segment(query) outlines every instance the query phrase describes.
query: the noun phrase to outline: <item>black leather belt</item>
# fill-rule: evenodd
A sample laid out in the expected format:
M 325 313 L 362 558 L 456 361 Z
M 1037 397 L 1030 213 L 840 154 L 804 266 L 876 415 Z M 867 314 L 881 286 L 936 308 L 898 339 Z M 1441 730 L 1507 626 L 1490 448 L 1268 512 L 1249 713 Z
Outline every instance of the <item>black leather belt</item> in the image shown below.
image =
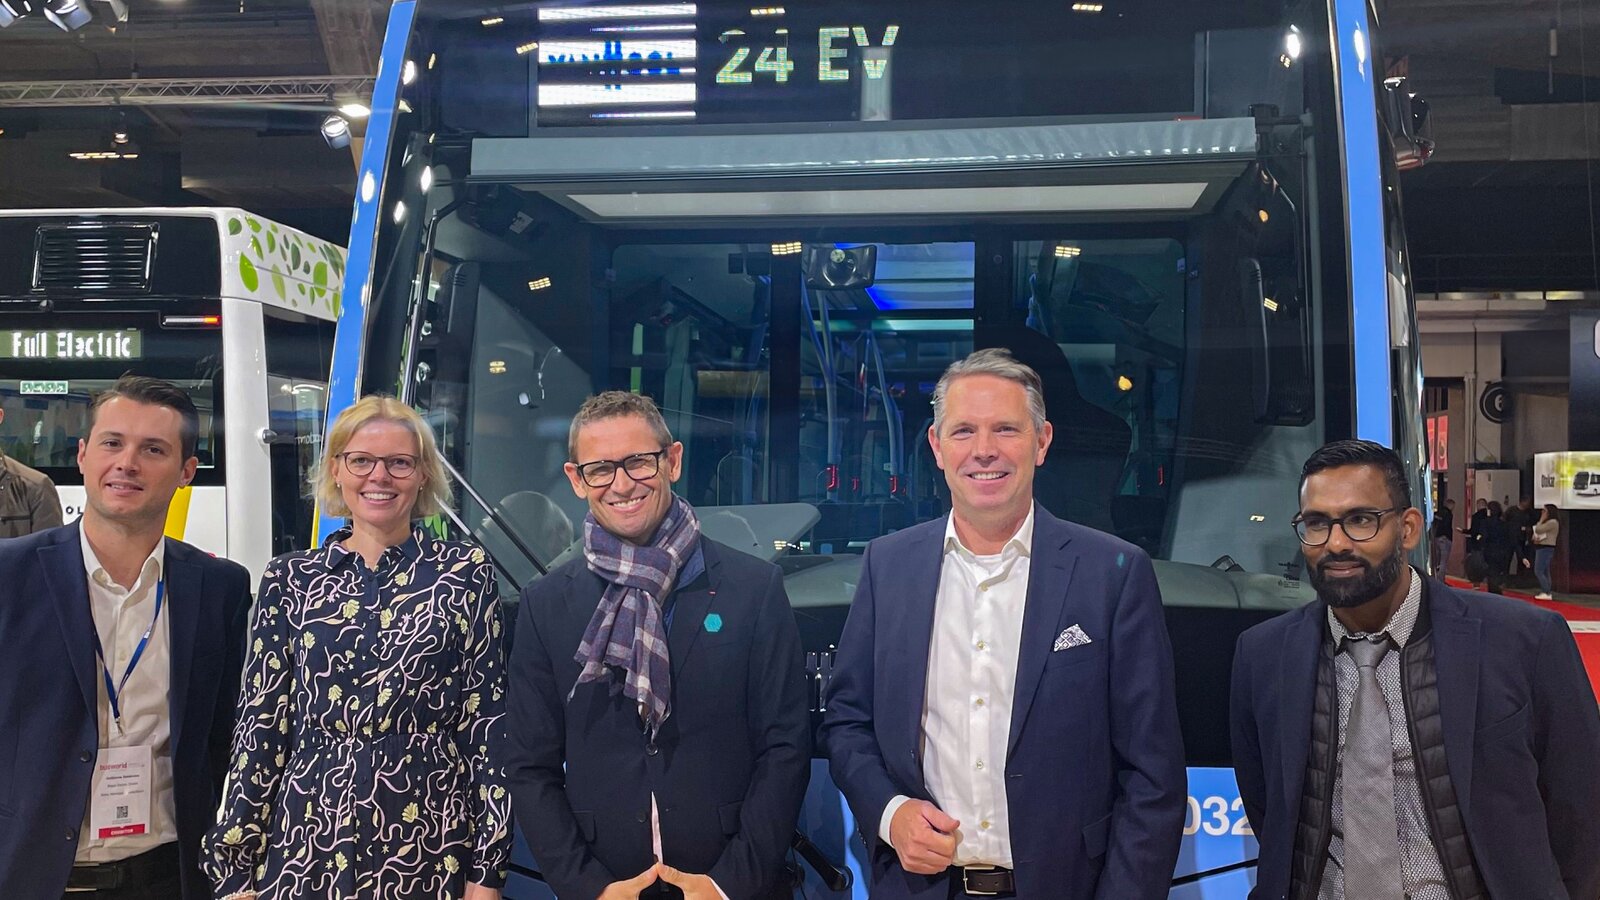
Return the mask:
M 989 865 L 969 865 L 962 867 L 952 867 L 952 873 L 959 873 L 960 882 L 965 893 L 972 896 L 1000 896 L 1013 895 L 1015 891 L 1013 874 L 1011 870 Z
M 168 843 L 132 857 L 107 863 L 74 865 L 69 876 L 68 889 L 89 890 L 113 890 L 144 885 L 171 877 L 178 871 L 179 861 L 176 843 Z

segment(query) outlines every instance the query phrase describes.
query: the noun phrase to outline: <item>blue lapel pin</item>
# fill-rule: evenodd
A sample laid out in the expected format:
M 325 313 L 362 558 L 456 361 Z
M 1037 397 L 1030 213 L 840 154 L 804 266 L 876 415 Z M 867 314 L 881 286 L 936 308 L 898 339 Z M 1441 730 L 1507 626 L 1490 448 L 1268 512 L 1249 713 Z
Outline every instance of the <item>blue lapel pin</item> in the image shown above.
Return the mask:
M 704 626 L 706 631 L 710 633 L 716 633 L 720 631 L 723 623 L 720 615 L 716 613 L 709 613 L 704 620 Z

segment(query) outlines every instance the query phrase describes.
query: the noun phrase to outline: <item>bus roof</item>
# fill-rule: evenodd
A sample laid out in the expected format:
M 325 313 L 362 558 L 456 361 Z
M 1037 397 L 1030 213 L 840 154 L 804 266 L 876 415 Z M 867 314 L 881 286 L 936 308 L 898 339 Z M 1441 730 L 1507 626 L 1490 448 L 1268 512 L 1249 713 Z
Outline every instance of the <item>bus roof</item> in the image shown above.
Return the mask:
M 0 209 L 0 217 L 58 216 L 135 218 L 151 216 L 209 218 L 217 223 L 221 252 L 221 296 L 258 301 L 322 319 L 336 319 L 340 308 L 346 253 L 343 247 L 242 209 L 230 207 L 164 207 Z

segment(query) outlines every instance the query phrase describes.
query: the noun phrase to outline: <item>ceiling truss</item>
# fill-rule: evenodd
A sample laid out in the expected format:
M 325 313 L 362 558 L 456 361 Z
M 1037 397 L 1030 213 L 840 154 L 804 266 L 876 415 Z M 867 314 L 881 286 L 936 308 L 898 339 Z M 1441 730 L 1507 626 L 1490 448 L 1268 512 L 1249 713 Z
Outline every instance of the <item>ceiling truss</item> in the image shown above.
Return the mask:
M 137 79 L 12 82 L 0 82 L 0 108 L 51 108 L 129 106 L 188 106 L 262 104 L 328 105 L 338 98 L 370 96 L 375 81 L 374 77 L 295 76 L 291 77 L 248 78 Z

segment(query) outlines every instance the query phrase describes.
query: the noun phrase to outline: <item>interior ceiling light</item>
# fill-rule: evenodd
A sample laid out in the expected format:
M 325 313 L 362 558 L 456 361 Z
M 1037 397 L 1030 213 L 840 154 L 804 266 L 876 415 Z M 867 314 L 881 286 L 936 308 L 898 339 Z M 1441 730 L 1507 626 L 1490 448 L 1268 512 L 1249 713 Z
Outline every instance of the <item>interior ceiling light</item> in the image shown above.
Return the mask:
M 551 288 L 552 282 L 549 277 L 541 277 L 528 282 L 528 290 L 535 291 Z
M 337 115 L 329 115 L 322 122 L 320 129 L 322 136 L 332 149 L 343 149 L 349 147 L 351 142 L 351 135 L 348 121 Z
M 338 108 L 340 114 L 349 119 L 358 119 L 367 118 L 371 113 L 371 109 L 367 106 L 357 101 L 349 101 L 341 104 Z
M 81 151 L 68 153 L 70 158 L 82 161 L 97 161 L 130 160 L 137 159 L 140 155 L 136 149 L 125 151 L 114 149 L 107 150 Z
M 694 17 L 698 6 L 694 3 L 669 3 L 665 4 L 637 4 L 579 7 L 550 7 L 538 9 L 538 17 L 541 22 L 560 21 L 584 21 L 600 19 L 680 17 Z

